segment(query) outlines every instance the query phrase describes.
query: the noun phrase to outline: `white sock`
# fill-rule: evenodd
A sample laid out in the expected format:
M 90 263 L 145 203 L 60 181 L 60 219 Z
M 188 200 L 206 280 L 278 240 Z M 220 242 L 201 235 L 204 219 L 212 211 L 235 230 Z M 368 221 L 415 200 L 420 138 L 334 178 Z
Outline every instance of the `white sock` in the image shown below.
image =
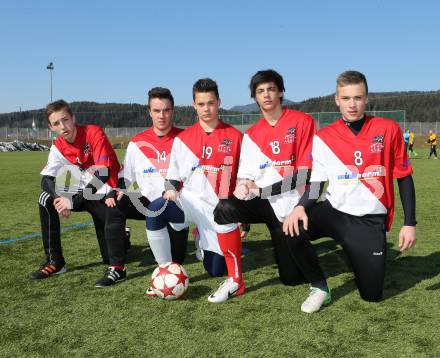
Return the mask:
M 166 227 L 159 230 L 151 231 L 146 229 L 149 244 L 154 256 L 157 263 L 160 264 L 166 263 L 172 261 L 171 248 L 170 240 L 168 231 Z

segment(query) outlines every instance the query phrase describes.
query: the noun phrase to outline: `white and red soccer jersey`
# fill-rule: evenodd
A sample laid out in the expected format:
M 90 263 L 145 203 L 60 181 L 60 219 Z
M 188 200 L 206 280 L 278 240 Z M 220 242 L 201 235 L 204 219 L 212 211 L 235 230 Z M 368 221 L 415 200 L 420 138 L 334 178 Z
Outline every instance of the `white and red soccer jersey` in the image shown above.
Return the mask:
M 183 191 L 188 191 L 202 200 L 214 206 L 218 203 L 219 198 L 226 198 L 231 195 L 235 187 L 240 150 L 242 139 L 242 133 L 231 126 L 220 121 L 217 127 L 210 133 L 206 133 L 198 122 L 185 130 L 176 137 L 174 141 L 171 153 L 170 165 L 168 170 L 167 179 L 183 182 Z
M 276 124 L 272 126 L 263 118 L 247 130 L 244 136 L 241 150 L 238 177 L 253 180 L 259 188 L 269 186 L 281 180 L 299 169 L 310 169 L 312 164 L 312 143 L 315 127 L 312 117 L 302 112 L 285 108 Z M 292 191 L 268 198 L 278 219 L 282 222 L 299 200 L 300 195 L 296 189 Z
M 361 130 L 356 136 L 347 126 L 342 119 L 320 130 L 313 139 L 313 165 L 311 181 L 329 181 L 326 197 L 335 209 L 352 215 L 359 216 L 370 214 L 387 214 L 387 231 L 391 227 L 394 211 L 394 199 L 393 178 L 401 178 L 409 175 L 413 172 L 404 147 L 402 132 L 398 123 L 388 119 L 368 116 Z
M 77 125 L 77 132 L 74 143 L 69 143 L 61 136 L 57 138 L 51 147 L 47 164 L 40 174 L 56 177 L 60 176 L 67 171 L 71 171 L 73 179 L 68 190 L 74 192 L 84 188 L 93 179 L 93 173 L 100 167 L 109 167 L 109 178 L 106 184 L 97 191 L 98 194 L 107 193 L 111 188 L 117 187 L 117 176 L 120 169 L 120 166 L 115 153 L 107 137 L 101 128 L 95 125 Z
M 127 179 L 131 182 L 137 182 L 143 196 L 152 201 L 156 199 L 162 195 L 164 188 L 164 181 L 167 173 L 170 160 L 170 154 L 174 138 L 183 130 L 178 128 L 173 127 L 165 136 L 158 136 L 152 128 L 144 131 L 132 138 L 128 145 L 122 169 L 119 174 L 119 176 Z

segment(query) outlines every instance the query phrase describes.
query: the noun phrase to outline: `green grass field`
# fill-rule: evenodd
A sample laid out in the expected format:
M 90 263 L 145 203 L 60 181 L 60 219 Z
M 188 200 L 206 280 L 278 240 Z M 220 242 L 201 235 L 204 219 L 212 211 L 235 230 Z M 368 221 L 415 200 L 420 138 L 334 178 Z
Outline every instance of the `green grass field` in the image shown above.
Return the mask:
M 41 281 L 30 281 L 27 274 L 37 268 L 43 257 L 41 239 L 37 238 L 0 245 L 1 357 L 69 357 L 228 356 L 263 357 L 268 356 L 315 357 L 440 357 L 440 238 L 440 189 L 438 183 L 440 160 L 426 160 L 425 152 L 421 152 L 420 159 L 413 160 L 417 195 L 418 243 L 414 249 L 401 255 L 397 252 L 396 237 L 402 221 L 401 205 L 397 199 L 396 217 L 389 241 L 384 300 L 377 304 L 363 302 L 359 296 L 341 250 L 330 239 L 316 242 L 322 263 L 333 291 L 334 303 L 316 314 L 307 315 L 300 312 L 300 305 L 308 293 L 308 286 L 286 287 L 279 282 L 266 227 L 255 225 L 243 245 L 251 250 L 243 259 L 244 273 L 248 289 L 245 295 L 217 305 L 208 303 L 207 296 L 223 279 L 208 277 L 194 255 L 194 246 L 191 240 L 185 266 L 190 275 L 190 286 L 186 299 L 170 302 L 142 297 L 147 280 L 154 268 L 154 263 L 146 242 L 143 222 L 129 221 L 132 228 L 132 247 L 128 265 L 128 281 L 106 289 L 93 288 L 95 280 L 101 277 L 105 267 L 99 263 L 100 256 L 92 227 L 63 234 L 63 248 L 68 267 L 66 274 Z M 46 161 L 47 153 L 26 152 L 22 153 L 0 153 L 1 215 L 0 241 L 4 241 L 39 231 L 38 204 L 40 172 Z M 87 214 L 75 213 L 70 219 L 62 221 L 63 227 L 91 220 Z

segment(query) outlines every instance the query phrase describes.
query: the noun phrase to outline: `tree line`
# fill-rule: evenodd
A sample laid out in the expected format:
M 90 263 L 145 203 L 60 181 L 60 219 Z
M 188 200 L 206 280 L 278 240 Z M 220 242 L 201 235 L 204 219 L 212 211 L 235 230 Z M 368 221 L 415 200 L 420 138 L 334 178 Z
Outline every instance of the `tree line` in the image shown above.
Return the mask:
M 146 127 L 151 126 L 151 119 L 146 105 L 136 104 L 101 103 L 91 102 L 73 102 L 69 104 L 76 117 L 78 123 L 85 124 L 97 124 L 103 127 Z M 31 127 L 33 120 L 38 128 L 42 128 L 47 126 L 43 108 L 36 110 L 32 110 L 0 114 L 0 127 L 6 126 L 11 128 L 18 127 Z M 177 125 L 186 126 L 195 123 L 196 114 L 193 106 L 176 106 L 174 110 L 174 120 Z M 220 114 L 236 114 L 239 112 L 234 112 L 220 109 Z
M 369 101 L 366 110 L 369 111 L 406 110 L 406 122 L 433 122 L 440 121 L 440 91 L 423 92 L 415 91 L 410 92 L 369 93 Z M 338 108 L 335 103 L 333 94 L 328 96 L 312 98 L 305 101 L 287 105 L 288 107 L 309 113 L 314 112 L 337 112 Z
M 367 111 L 406 110 L 406 121 L 413 122 L 433 122 L 440 121 L 440 91 L 422 92 L 415 91 L 411 92 L 370 93 Z M 147 106 L 135 103 L 130 104 L 85 102 L 72 102 L 71 107 L 76 116 L 78 123 L 86 124 L 93 123 L 105 127 L 146 127 L 151 125 L 151 119 L 148 113 Z M 33 120 L 38 128 L 46 127 L 46 122 L 43 109 L 38 109 L 0 114 L 0 127 L 6 126 L 11 128 L 20 127 L 31 127 Z M 334 101 L 334 95 L 312 98 L 301 102 L 289 103 L 288 107 L 306 112 L 337 112 L 338 109 Z M 174 112 L 174 120 L 177 125 L 189 125 L 195 122 L 196 115 L 192 106 L 176 106 Z M 241 114 L 238 112 L 221 109 L 219 114 Z

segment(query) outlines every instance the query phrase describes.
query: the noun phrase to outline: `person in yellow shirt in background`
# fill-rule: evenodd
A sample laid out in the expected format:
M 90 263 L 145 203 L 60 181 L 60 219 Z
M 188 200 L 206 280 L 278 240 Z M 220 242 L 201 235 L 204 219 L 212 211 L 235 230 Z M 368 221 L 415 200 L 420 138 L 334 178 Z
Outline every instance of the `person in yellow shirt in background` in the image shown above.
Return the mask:
M 436 150 L 437 140 L 437 135 L 431 129 L 429 132 L 429 136 L 427 141 L 430 145 L 430 152 L 428 160 L 429 160 L 434 153 L 434 159 L 438 159 Z
M 409 144 L 408 151 L 409 157 L 417 156 L 418 154 L 414 151 L 413 147 L 415 139 L 415 135 L 413 131 L 409 130 Z
M 410 136 L 410 131 L 408 128 L 403 134 L 404 146 L 405 152 L 408 152 L 408 148 Z

